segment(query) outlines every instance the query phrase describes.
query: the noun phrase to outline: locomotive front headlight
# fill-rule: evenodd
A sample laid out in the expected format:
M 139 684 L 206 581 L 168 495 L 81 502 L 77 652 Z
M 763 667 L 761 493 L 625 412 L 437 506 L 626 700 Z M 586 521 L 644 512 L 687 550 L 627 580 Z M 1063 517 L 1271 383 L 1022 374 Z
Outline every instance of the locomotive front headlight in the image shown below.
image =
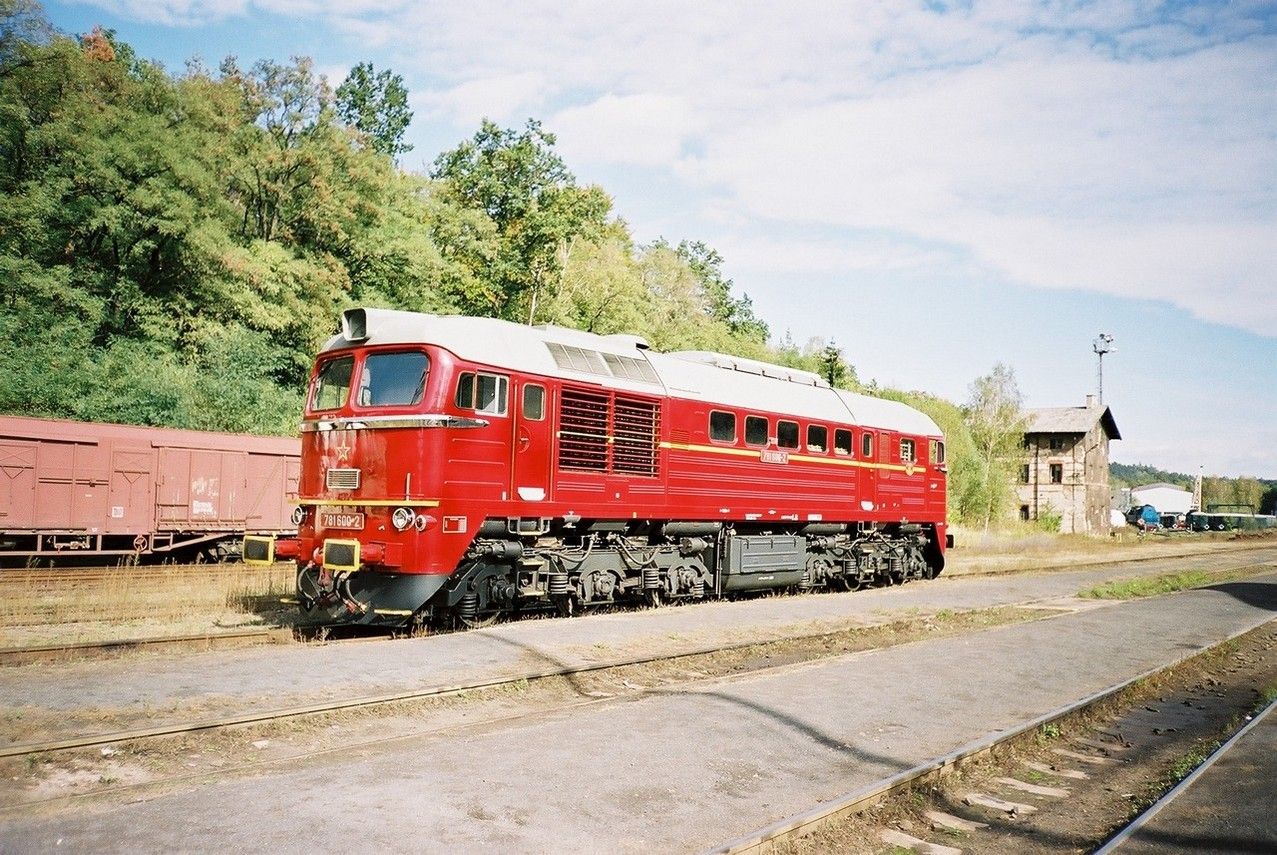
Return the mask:
M 416 515 L 412 509 L 405 507 L 400 507 L 395 510 L 392 515 L 392 523 L 397 531 L 402 531 L 413 524 Z
M 294 527 L 300 526 L 306 515 L 305 507 L 299 506 L 292 511 L 291 520 Z

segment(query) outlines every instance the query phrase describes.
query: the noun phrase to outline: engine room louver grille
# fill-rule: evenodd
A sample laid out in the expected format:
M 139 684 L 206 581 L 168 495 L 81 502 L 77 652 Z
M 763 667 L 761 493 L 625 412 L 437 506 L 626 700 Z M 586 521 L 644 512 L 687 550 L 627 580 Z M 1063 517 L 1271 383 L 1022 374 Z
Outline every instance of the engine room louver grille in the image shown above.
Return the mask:
M 658 475 L 659 407 L 656 402 L 621 398 L 615 398 L 615 419 L 613 453 L 613 470 L 622 473 L 651 476 Z
M 325 481 L 327 489 L 334 490 L 353 490 L 358 489 L 360 482 L 360 470 L 353 468 L 329 468 L 326 473 Z
M 547 342 L 546 346 L 559 367 L 602 376 L 608 376 L 609 372 L 608 368 L 599 352 L 553 342 Z
M 565 388 L 560 398 L 559 445 L 558 461 L 560 469 L 656 477 L 659 473 L 660 402 Z
M 644 383 L 659 384 L 660 380 L 650 363 L 644 359 L 596 351 L 554 342 L 547 342 L 546 346 L 559 368 L 567 369 L 602 376 L 609 376 Z
M 604 353 L 602 357 L 615 377 L 654 384 L 659 383 L 659 379 L 651 365 L 646 360 L 609 353 Z
M 608 430 L 610 418 L 609 396 L 600 395 L 565 389 L 561 397 L 561 405 L 559 439 L 559 466 L 564 469 L 603 472 L 608 471 Z

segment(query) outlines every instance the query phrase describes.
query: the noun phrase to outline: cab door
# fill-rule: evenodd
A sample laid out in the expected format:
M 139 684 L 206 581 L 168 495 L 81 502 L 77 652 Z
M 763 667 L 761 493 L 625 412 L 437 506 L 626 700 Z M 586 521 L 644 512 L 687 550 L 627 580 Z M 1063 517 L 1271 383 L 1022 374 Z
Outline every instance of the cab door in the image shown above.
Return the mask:
M 553 390 L 544 383 L 532 382 L 520 382 L 516 393 L 513 417 L 514 428 L 511 493 L 512 498 L 527 502 L 537 502 L 550 498 L 551 476 L 552 431 L 550 416 Z

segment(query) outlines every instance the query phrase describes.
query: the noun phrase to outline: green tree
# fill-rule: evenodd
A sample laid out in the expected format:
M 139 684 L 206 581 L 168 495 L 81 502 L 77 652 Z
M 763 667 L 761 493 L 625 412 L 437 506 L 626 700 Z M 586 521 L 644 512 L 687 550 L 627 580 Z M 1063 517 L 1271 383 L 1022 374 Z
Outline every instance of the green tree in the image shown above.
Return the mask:
M 747 294 L 737 299 L 733 294 L 734 283 L 722 273 L 723 258 L 720 253 L 703 242 L 685 240 L 680 242 L 676 249 L 677 254 L 685 261 L 699 280 L 705 311 L 711 318 L 725 325 L 736 338 L 762 343 L 766 341 L 769 334 L 768 326 L 754 313 L 751 301 Z
M 600 235 L 611 207 L 611 202 L 599 187 L 580 187 L 553 148 L 555 137 L 541 129 L 540 123 L 530 119 L 524 130 L 502 129 L 486 119 L 474 137 L 436 159 L 432 173 L 462 205 L 481 210 L 492 222 L 499 240 L 499 251 L 487 270 L 487 287 L 481 304 L 463 307 L 470 312 L 488 312 L 507 319 L 533 321 L 537 316 L 539 302 L 544 296 L 553 299 L 553 292 L 561 283 L 562 272 L 577 246 Z
M 836 387 L 841 387 L 848 378 L 849 369 L 844 357 L 842 350 L 838 348 L 835 342 L 831 340 L 823 349 L 820 354 L 821 373 L 830 385 Z
M 957 498 L 963 519 L 978 521 L 987 531 L 994 521 L 1004 517 L 1012 495 L 1012 477 L 1020 456 L 1026 423 L 1021 411 L 1021 397 L 1012 369 L 998 362 L 989 374 L 977 378 L 970 387 L 968 400 L 963 409 L 965 423 L 970 434 L 976 463 L 974 476 Z
M 372 149 L 394 158 L 411 150 L 413 146 L 402 141 L 413 115 L 408 106 L 408 93 L 401 76 L 386 69 L 376 74 L 371 63 L 361 62 L 354 67 L 336 91 L 336 107 L 338 114 L 344 122 L 366 136 Z

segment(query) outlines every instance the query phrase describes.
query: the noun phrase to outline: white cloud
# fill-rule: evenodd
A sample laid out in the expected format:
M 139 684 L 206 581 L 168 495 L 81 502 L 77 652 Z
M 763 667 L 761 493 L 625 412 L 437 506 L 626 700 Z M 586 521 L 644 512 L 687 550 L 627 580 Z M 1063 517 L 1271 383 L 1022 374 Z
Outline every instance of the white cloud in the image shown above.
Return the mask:
M 695 128 L 693 112 L 683 98 L 649 93 L 621 96 L 609 93 L 586 105 L 567 108 L 553 115 L 546 124 L 558 135 L 560 149 L 568 162 L 591 161 L 602 163 L 648 167 L 671 165 L 680 158 L 684 141 Z
M 441 115 L 462 126 L 476 126 L 483 117 L 506 125 L 527 118 L 542 105 L 546 92 L 546 82 L 540 72 L 530 71 L 506 75 L 472 79 L 447 89 L 426 91 L 412 96 L 413 106 L 430 115 Z

